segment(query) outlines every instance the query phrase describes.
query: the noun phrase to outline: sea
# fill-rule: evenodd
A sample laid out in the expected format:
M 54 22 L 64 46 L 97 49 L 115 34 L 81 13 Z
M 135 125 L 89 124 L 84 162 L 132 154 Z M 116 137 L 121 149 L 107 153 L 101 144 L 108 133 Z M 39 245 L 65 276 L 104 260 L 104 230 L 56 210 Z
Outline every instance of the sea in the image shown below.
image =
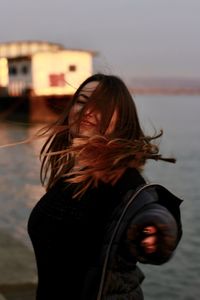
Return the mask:
M 147 135 L 153 135 L 163 129 L 163 135 L 157 142 L 164 157 L 175 157 L 178 161 L 174 164 L 158 161 L 149 161 L 144 171 L 144 175 L 147 181 L 162 184 L 179 197 L 184 200 L 181 206 L 183 233 L 181 241 L 174 255 L 170 261 L 161 266 L 139 264 L 146 277 L 142 285 L 145 300 L 200 300 L 200 294 L 200 117 L 200 95 L 134 95 L 134 99 L 142 126 Z M 40 162 L 38 157 L 41 146 L 44 141 L 32 139 L 30 143 L 18 144 L 16 143 L 33 137 L 35 132 L 43 125 L 39 124 L 33 125 L 11 121 L 0 121 L 0 229 L 5 230 L 11 235 L 18 239 L 32 249 L 31 243 L 27 234 L 27 220 L 32 209 L 45 191 L 41 186 L 39 178 Z M 8 145 L 16 142 L 15 146 Z

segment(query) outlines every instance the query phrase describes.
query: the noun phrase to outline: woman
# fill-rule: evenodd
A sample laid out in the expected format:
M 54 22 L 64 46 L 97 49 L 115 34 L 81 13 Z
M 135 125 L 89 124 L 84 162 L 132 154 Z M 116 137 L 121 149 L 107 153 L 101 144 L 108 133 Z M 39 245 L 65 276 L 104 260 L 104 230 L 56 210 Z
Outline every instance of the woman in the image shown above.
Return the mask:
M 52 299 L 80 299 L 84 300 L 105 299 L 144 299 L 139 285 L 145 277 L 136 265 L 138 260 L 145 263 L 162 264 L 170 258 L 181 237 L 181 225 L 178 205 L 181 203 L 174 197 L 174 202 L 169 204 L 161 203 L 160 199 L 173 198 L 166 190 L 151 187 L 147 192 L 137 196 L 139 201 L 134 201 L 134 205 L 127 204 L 134 192 L 144 185 L 145 181 L 141 173 L 147 159 L 164 160 L 174 162 L 174 160 L 162 158 L 158 153 L 158 147 L 152 144 L 152 140 L 160 136 L 150 137 L 145 136 L 140 126 L 134 102 L 125 84 L 118 77 L 100 74 L 96 74 L 90 77 L 82 83 L 67 106 L 58 122 L 44 132 L 49 136 L 41 151 L 42 162 L 41 173 L 42 184 L 46 184 L 47 192 L 36 205 L 31 214 L 28 225 L 28 230 L 34 248 L 38 270 L 38 277 L 37 300 Z M 117 227 L 119 232 L 111 243 L 112 235 Z M 138 207 L 134 206 L 136 202 L 140 203 Z

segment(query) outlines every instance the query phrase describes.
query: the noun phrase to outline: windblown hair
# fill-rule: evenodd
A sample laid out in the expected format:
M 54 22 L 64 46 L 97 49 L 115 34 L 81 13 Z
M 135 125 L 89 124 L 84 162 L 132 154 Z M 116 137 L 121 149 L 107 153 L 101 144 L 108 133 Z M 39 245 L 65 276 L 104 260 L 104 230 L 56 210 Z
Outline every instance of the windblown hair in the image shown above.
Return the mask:
M 75 196 L 82 196 L 89 187 L 97 186 L 100 181 L 112 184 L 114 185 L 123 174 L 127 168 L 131 167 L 138 169 L 142 169 L 147 159 L 164 160 L 170 162 L 175 162 L 174 158 L 163 158 L 159 153 L 159 148 L 152 141 L 161 136 L 162 132 L 152 137 L 145 136 L 141 128 L 138 117 L 136 108 L 132 97 L 123 81 L 115 76 L 100 74 L 95 74 L 84 81 L 77 90 L 72 99 L 68 102 L 62 115 L 57 122 L 48 128 L 43 129 L 42 135 L 48 134 L 48 138 L 41 150 L 41 158 L 42 162 L 41 169 L 41 180 L 43 185 L 47 182 L 46 186 L 48 191 L 62 176 L 68 182 L 77 184 L 77 192 Z M 75 125 L 78 131 L 81 125 L 81 120 L 88 109 L 91 111 L 100 112 L 101 117 L 98 129 L 98 135 L 88 138 L 84 138 L 78 135 L 76 138 L 81 140 L 81 143 L 73 144 L 70 132 L 70 128 Z M 80 93 L 87 83 L 94 81 L 100 82 L 97 86 L 77 117 L 73 120 L 73 124 L 69 124 L 69 115 L 72 108 L 76 102 Z M 109 134 L 105 134 L 108 128 L 112 117 L 115 110 L 117 110 L 117 120 L 114 130 Z M 76 169 L 75 161 L 80 165 L 81 169 Z

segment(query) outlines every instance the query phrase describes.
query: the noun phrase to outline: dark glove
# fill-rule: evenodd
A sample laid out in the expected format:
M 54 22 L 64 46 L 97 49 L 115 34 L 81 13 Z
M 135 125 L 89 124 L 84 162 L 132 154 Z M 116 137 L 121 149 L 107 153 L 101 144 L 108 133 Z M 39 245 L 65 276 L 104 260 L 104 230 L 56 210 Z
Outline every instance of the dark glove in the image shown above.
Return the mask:
M 126 245 L 130 254 L 134 256 L 137 260 L 143 263 L 160 264 L 164 263 L 170 259 L 177 245 L 178 241 L 178 229 L 177 224 L 174 218 L 167 208 L 166 208 L 161 205 L 156 203 L 157 204 L 151 204 L 145 208 L 142 212 L 138 213 L 130 223 L 127 229 L 126 234 Z M 146 242 L 150 236 L 154 237 L 152 240 L 152 245 Z

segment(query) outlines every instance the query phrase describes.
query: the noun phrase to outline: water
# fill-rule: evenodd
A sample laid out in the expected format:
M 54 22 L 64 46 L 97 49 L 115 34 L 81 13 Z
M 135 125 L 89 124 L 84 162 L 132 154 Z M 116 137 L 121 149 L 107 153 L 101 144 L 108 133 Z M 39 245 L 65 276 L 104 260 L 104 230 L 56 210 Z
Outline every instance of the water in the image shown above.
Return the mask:
M 199 96 L 144 96 L 136 96 L 135 100 L 142 123 L 145 130 L 148 134 L 154 133 L 154 129 L 164 129 L 164 134 L 160 144 L 161 151 L 163 155 L 176 157 L 178 162 L 174 165 L 163 162 L 149 162 L 146 167 L 145 176 L 148 180 L 162 184 L 168 188 L 178 196 L 185 200 L 182 205 L 182 218 L 184 233 L 180 244 L 172 260 L 163 266 L 139 265 L 146 275 L 146 279 L 143 284 L 143 288 L 145 296 L 145 300 L 169 300 L 173 299 L 182 300 L 196 300 L 200 299 L 200 254 L 199 250 L 200 246 L 200 226 L 199 217 L 200 213 L 199 186 L 200 167 L 199 169 L 200 153 L 200 123 L 199 119 L 200 107 Z M 30 144 L 22 145 L 9 148 L 0 149 L 0 228 L 5 229 L 30 247 L 31 245 L 26 230 L 26 226 L 28 217 L 32 208 L 44 192 L 39 180 L 39 172 L 40 164 L 38 158 L 39 149 L 42 143 L 41 141 L 35 141 Z M 34 131 L 38 129 L 38 126 L 33 127 L 12 123 L 0 123 L 0 128 L 1 144 L 22 140 L 32 136 Z
M 199 166 L 200 158 L 200 122 L 199 120 L 200 106 L 199 96 L 148 96 L 138 97 L 135 98 L 139 113 L 142 118 L 144 127 L 152 132 L 155 127 L 158 129 L 163 128 L 164 132 L 161 144 L 161 152 L 166 155 L 177 157 L 177 163 L 174 165 L 162 162 L 152 162 L 147 165 L 146 175 L 149 180 L 163 184 L 181 198 L 185 200 L 181 206 L 184 235 L 173 259 L 168 263 L 162 266 L 141 266 L 147 277 L 144 283 L 144 288 L 146 299 L 156 299 L 169 300 L 173 299 L 188 300 L 195 300 L 200 299 L 200 235 L 200 226 L 199 217 L 200 213 L 199 182 L 200 170 Z

